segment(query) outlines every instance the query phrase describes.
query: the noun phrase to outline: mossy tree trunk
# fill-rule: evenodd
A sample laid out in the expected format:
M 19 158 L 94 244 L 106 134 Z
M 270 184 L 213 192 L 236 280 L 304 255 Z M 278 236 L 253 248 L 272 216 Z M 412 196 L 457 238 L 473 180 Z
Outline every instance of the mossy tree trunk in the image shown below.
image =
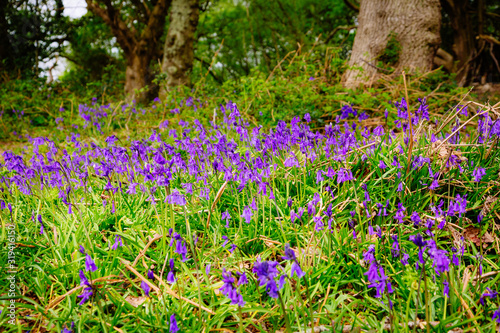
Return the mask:
M 344 87 L 351 89 L 356 88 L 363 84 L 369 84 L 375 80 L 380 72 L 376 65 L 378 59 L 384 52 L 391 36 L 395 37 L 400 46 L 400 52 L 395 66 L 397 71 L 405 70 L 410 71 L 418 70 L 424 72 L 432 69 L 434 56 L 440 44 L 441 8 L 439 0 L 365 0 L 361 2 L 358 18 L 359 23 L 349 63 L 350 68 L 346 71 L 342 79 Z
M 163 54 L 162 72 L 167 75 L 165 84 L 160 91 L 160 97 L 164 97 L 167 91 L 181 85 L 190 85 L 190 74 L 193 66 L 194 54 L 194 39 L 199 17 L 199 0 L 173 0 L 170 13 L 170 22 L 164 47 Z

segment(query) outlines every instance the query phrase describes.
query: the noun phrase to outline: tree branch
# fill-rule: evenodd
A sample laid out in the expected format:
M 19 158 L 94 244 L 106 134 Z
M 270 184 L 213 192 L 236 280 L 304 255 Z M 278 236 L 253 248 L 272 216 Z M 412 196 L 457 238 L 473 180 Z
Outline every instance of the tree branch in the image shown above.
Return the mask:
M 346 6 L 352 10 L 356 12 L 359 12 L 360 8 L 358 4 L 353 3 L 348 0 L 343 0 Z
M 324 43 L 324 44 L 328 44 L 328 43 L 334 36 L 337 31 L 342 30 L 349 30 L 357 28 L 356 24 L 351 26 L 337 26 L 327 37 Z
M 168 10 L 171 4 L 171 0 L 159 0 L 154 7 L 150 15 L 146 26 L 143 31 L 141 35 L 141 39 L 149 42 L 157 43 L 163 34 L 164 30 L 165 20 L 168 13 Z
M 129 28 L 126 24 L 121 18 L 118 11 L 112 5 L 111 1 L 107 0 L 103 1 L 106 7 L 106 9 L 103 8 L 97 3 L 93 0 L 86 0 L 88 10 L 92 12 L 95 15 L 100 17 L 111 29 L 113 34 L 117 39 L 117 41 L 125 53 L 126 57 L 130 55 L 136 46 L 137 45 L 137 41 L 134 28 Z
M 207 68 L 208 72 L 215 80 L 217 82 L 220 84 L 224 83 L 223 82 L 223 80 L 215 75 L 211 69 L 210 63 L 209 63 L 204 60 L 200 58 L 195 56 L 194 59 L 198 60 L 199 61 Z

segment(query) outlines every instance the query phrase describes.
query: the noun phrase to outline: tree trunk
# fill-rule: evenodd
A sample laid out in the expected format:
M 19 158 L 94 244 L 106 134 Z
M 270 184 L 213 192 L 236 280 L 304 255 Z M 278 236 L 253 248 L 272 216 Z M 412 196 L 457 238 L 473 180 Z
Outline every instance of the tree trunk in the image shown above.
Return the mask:
M 147 95 L 147 91 L 139 91 L 143 88 L 150 83 L 148 79 L 148 75 L 150 59 L 151 58 L 144 55 L 137 52 L 131 55 L 127 61 L 126 73 L 125 86 L 125 94 L 130 100 L 135 99 L 138 101 L 142 101 L 146 100 Z
M 127 12 L 130 10 L 135 16 L 128 18 L 121 2 L 113 2 L 109 0 L 85 0 L 87 4 L 87 9 L 95 15 L 101 17 L 106 24 L 110 27 L 112 32 L 123 51 L 127 61 L 125 91 L 128 99 L 135 99 L 139 102 L 145 102 L 151 93 L 151 90 L 142 92 L 138 95 L 136 91 L 151 83 L 153 77 L 150 66 L 150 63 L 160 59 L 162 48 L 159 42 L 162 36 L 164 31 L 166 16 L 172 0 L 131 1 L 132 8 L 127 8 Z M 128 23 L 131 18 L 140 23 L 136 26 Z
M 357 31 L 349 64 L 350 68 L 343 76 L 342 81 L 345 88 L 352 89 L 366 82 L 376 79 L 378 72 L 376 64 L 379 57 L 383 54 L 391 35 L 395 36 L 401 47 L 396 67 L 397 72 L 405 69 L 411 71 L 417 70 L 422 71 L 431 70 L 434 56 L 440 44 L 441 9 L 439 0 L 362 0 L 358 17 L 359 25 Z
M 442 3 L 443 7 L 450 17 L 450 22 L 454 32 L 453 40 L 454 42 L 453 47 L 453 51 L 458 61 L 456 68 L 457 75 L 456 79 L 459 86 L 463 86 L 468 82 L 469 66 L 469 60 L 471 59 L 474 48 L 474 33 L 471 26 L 468 11 L 468 0 L 443 0 Z
M 193 65 L 194 53 L 194 37 L 198 23 L 199 15 L 199 0 L 173 0 L 171 6 L 169 27 L 164 47 L 162 68 L 162 72 L 167 74 L 166 84 L 161 90 L 160 97 L 163 98 L 166 92 L 177 86 L 190 84 L 190 73 Z

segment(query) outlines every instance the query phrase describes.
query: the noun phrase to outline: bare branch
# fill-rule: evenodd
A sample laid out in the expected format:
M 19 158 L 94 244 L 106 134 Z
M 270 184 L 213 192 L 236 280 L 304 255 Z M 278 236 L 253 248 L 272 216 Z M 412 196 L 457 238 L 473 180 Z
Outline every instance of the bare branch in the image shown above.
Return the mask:
M 117 41 L 120 45 L 126 55 L 130 55 L 137 44 L 137 40 L 135 34 L 135 28 L 129 28 L 126 24 L 121 18 L 118 11 L 112 5 L 111 1 L 107 0 L 103 1 L 107 9 L 102 8 L 98 3 L 92 0 L 86 0 L 87 6 L 89 11 L 90 11 L 95 15 L 100 17 L 111 29 L 113 34 L 117 39 Z
M 353 3 L 348 0 L 343 0 L 346 6 L 352 10 L 356 12 L 359 12 L 360 9 L 359 4 Z

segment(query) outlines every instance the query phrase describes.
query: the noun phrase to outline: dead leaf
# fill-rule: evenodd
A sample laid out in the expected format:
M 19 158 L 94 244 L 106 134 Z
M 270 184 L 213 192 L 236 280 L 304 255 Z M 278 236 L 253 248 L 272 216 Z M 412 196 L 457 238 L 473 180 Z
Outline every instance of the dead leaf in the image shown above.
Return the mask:
M 146 301 L 146 297 L 142 296 L 137 297 L 128 295 L 130 296 L 125 297 L 125 300 L 131 305 L 136 308 L 141 305 Z
M 460 249 L 462 245 L 461 236 L 460 232 L 458 232 L 449 222 L 448 224 L 447 222 L 446 227 L 450 232 L 453 238 L 454 247 L 457 249 Z
M 492 205 L 497 201 L 497 198 L 493 196 L 489 195 L 485 200 L 483 209 L 481 210 L 481 214 L 482 216 L 486 216 L 491 210 L 492 209 Z
M 471 226 L 470 226 L 464 229 L 464 235 L 465 239 L 472 242 L 477 246 L 481 246 L 481 242 L 483 247 L 483 248 L 487 248 L 490 244 L 494 242 L 494 238 L 487 232 L 485 232 L 483 236 L 480 238 L 481 229 Z
M 452 156 L 455 156 L 459 165 L 463 162 L 467 161 L 466 157 L 462 156 L 461 152 L 452 149 L 446 141 L 443 145 L 441 140 L 438 140 L 431 144 L 431 158 L 437 157 L 438 162 L 442 165 L 447 163 Z M 445 174 L 451 169 L 456 168 L 456 164 L 450 167 L 452 168 L 447 167 L 443 167 L 441 171 Z

